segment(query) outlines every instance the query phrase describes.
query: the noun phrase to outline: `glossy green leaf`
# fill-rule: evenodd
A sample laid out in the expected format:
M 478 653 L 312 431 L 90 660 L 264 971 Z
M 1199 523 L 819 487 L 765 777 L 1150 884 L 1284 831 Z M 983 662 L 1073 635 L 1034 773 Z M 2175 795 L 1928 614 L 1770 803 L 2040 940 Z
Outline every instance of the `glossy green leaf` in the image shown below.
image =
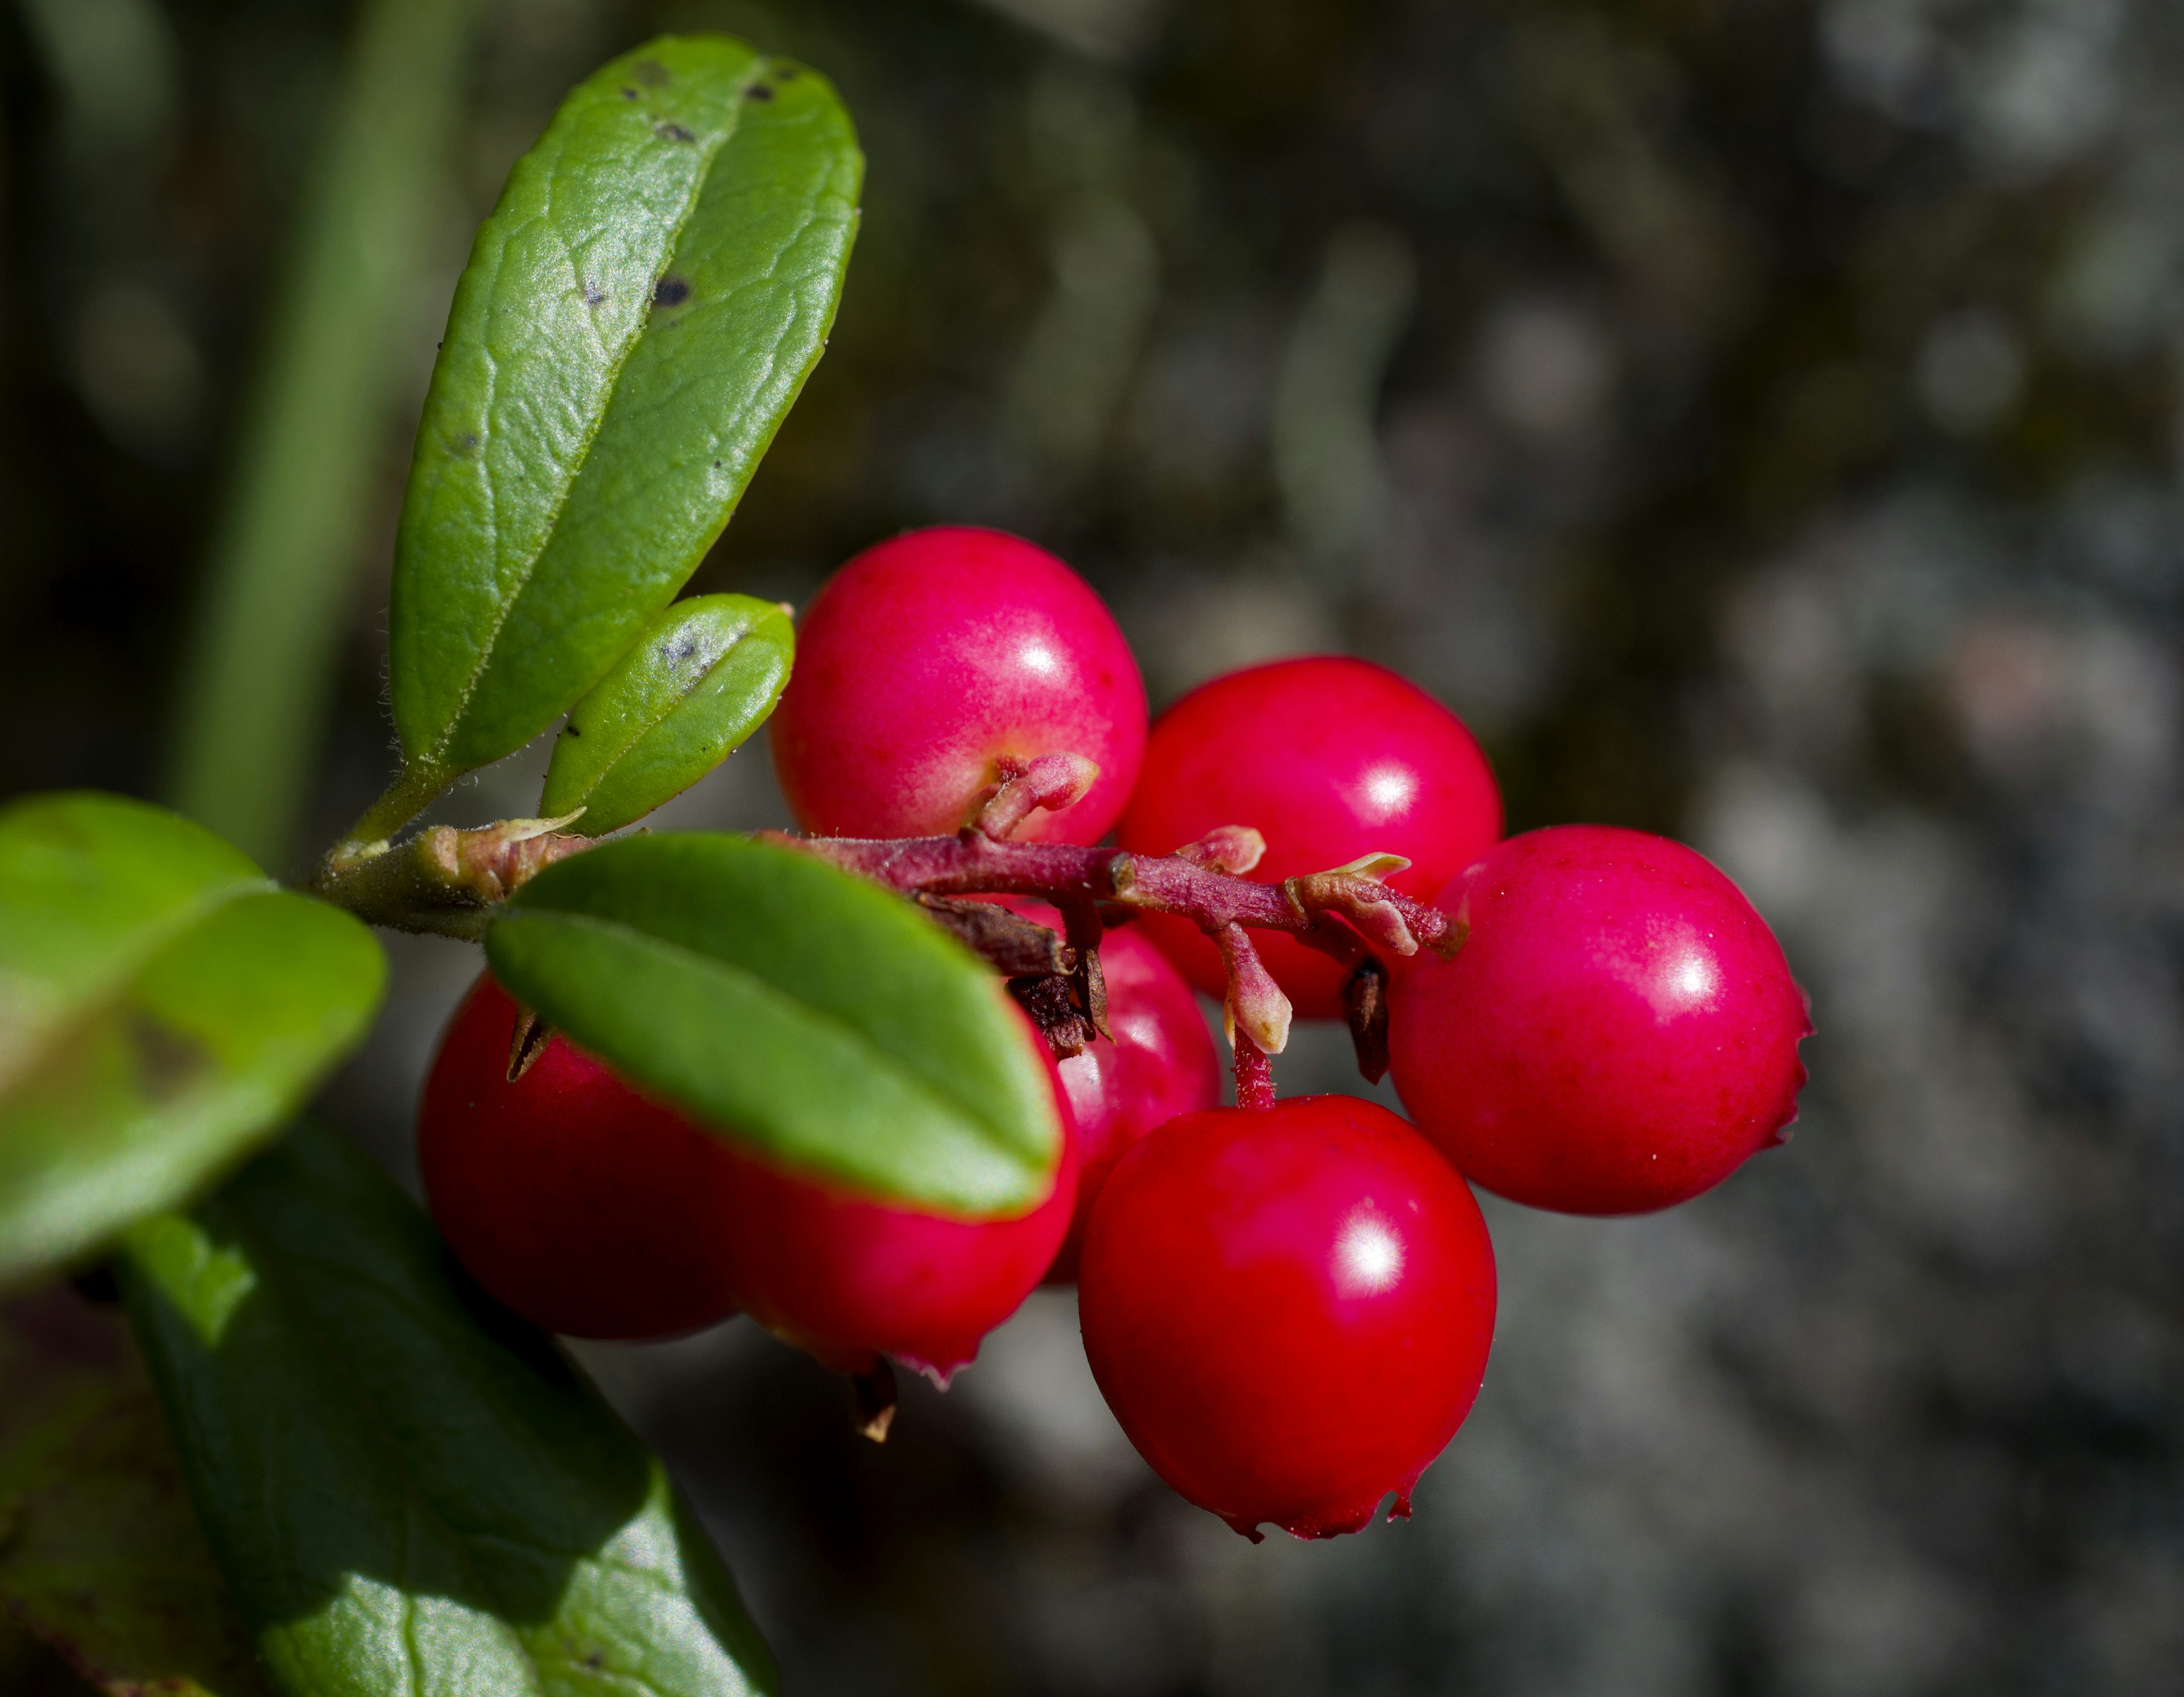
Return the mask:
M 556 742 L 540 803 L 543 815 L 559 817 L 584 810 L 577 828 L 597 836 L 635 821 L 703 777 L 745 740 L 772 713 L 788 678 L 794 652 L 794 626 L 779 605 L 739 595 L 711 595 L 676 603 L 576 707 Z
M 207 832 L 162 810 L 117 798 L 81 793 L 31 798 L 0 811 L 0 1285 L 92 1249 L 131 1221 L 178 1204 L 285 1121 L 325 1071 L 362 1037 L 384 987 L 384 959 L 369 932 L 348 914 L 274 887 L 244 858 Z
M 1019 1214 L 1050 1193 L 1061 1135 L 1045 1068 L 999 976 L 900 898 L 788 849 L 725 835 L 686 834 L 623 839 L 560 862 L 526 885 L 486 936 L 492 968 L 513 993 L 577 1041 L 713 1127 L 789 1166 L 828 1176 L 860 1192 L 976 1216 Z
M 862 163 L 848 117 L 823 77 L 720 36 L 664 37 L 611 63 L 577 87 L 514 172 L 478 236 L 458 291 L 421 424 L 398 540 L 391 620 L 391 682 L 395 720 L 412 763 L 450 774 L 494 759 L 535 737 L 596 682 L 671 601 L 717 536 L 825 344 L 854 235 Z
M 421 1211 L 358 1152 L 328 1132 L 304 1127 L 193 1213 L 149 1221 L 130 1233 L 122 1282 L 205 1532 L 271 1672 L 291 1697 L 373 1697 L 411 1691 L 445 1697 L 721 1697 L 773 1688 L 772 1663 L 722 1562 L 661 1467 L 538 1333 L 456 1288 L 439 1242 Z
M 165 810 L 89 792 L 31 797 L 0 810 L 0 1090 L 8 1088 L 84 1009 L 106 998 L 164 942 L 226 901 L 275 887 L 247 857 L 214 835 Z
M 90 1684 L 116 1697 L 272 1697 L 248 1632 L 201 1535 L 163 1418 L 120 1312 L 86 1303 L 64 1288 L 51 1288 L 0 1307 L 0 1605 L 58 1652 Z

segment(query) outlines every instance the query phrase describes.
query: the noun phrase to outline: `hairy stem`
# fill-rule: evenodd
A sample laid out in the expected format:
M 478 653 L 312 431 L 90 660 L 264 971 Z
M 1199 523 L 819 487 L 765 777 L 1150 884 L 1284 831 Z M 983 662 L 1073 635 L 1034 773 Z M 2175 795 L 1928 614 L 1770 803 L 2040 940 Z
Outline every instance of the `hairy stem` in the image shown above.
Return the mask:
M 755 834 L 912 899 L 1010 979 L 1011 989 L 1061 1054 L 1075 1054 L 1106 1027 L 1106 993 L 1098 952 L 1105 907 L 1187 917 L 1216 943 L 1227 970 L 1226 1023 L 1234 1048 L 1240 1103 L 1264 1107 L 1273 1101 L 1268 1057 L 1284 1049 L 1292 1010 L 1248 935 L 1252 929 L 1288 933 L 1353 969 L 1345 993 L 1362 1071 L 1375 1080 L 1385 1071 L 1384 971 L 1366 943 L 1400 955 L 1423 947 L 1451 956 L 1462 939 L 1460 922 L 1392 889 L 1379 876 L 1406 863 L 1382 855 L 1268 886 L 1236 875 L 1258 860 L 1257 834 L 1230 826 L 1170 856 L 1139 856 L 1117 848 L 1008 841 L 989 833 L 996 820 L 1010 829 L 1022 818 L 1005 783 L 984 819 L 952 837 L 873 840 Z M 560 831 L 569 820 L 514 820 L 467 832 L 437 826 L 396 845 L 366 837 L 374 828 L 395 829 L 430 800 L 422 778 L 396 787 L 323 862 L 314 889 L 376 925 L 476 940 L 501 903 L 544 866 L 595 846 L 599 840 Z M 1038 898 L 1061 910 L 1065 937 L 996 909 L 954 898 L 1000 893 Z
M 1233 1065 L 1237 1108 L 1257 1112 L 1273 1108 L 1276 1097 L 1268 1055 L 1245 1032 L 1234 1033 Z
M 321 861 L 315 882 L 320 887 L 389 850 L 391 837 L 431 805 L 458 776 L 423 762 L 410 763 Z
M 376 853 L 342 859 L 338 849 L 323 862 L 313 887 L 315 893 L 369 921 L 391 929 L 476 940 L 499 904 L 545 866 L 594 845 L 593 839 L 557 830 L 568 819 L 506 821 L 475 831 L 435 826 L 393 847 L 378 843 Z
M 954 837 L 878 841 L 763 834 L 766 838 L 922 900 L 979 893 L 1015 893 L 1043 899 L 1062 910 L 1077 964 L 1067 994 L 1060 978 L 1014 981 L 1013 988 L 1061 1054 L 1074 1054 L 1090 1036 L 1074 1015 L 1104 1028 L 1104 993 L 1096 976 L 1099 904 L 1186 917 L 1200 926 L 1220 949 L 1228 980 L 1224 1022 L 1233 1047 L 1239 1105 L 1262 1109 L 1275 1100 L 1268 1058 L 1285 1048 L 1292 1010 L 1249 938 L 1250 929 L 1284 932 L 1352 969 L 1346 993 L 1361 1071 L 1374 1082 L 1386 1072 L 1384 971 L 1367 943 L 1406 955 L 1424 946 L 1451 956 L 1462 940 L 1461 922 L 1390 888 L 1381 877 L 1408 864 L 1394 856 L 1372 855 L 1343 867 L 1265 886 L 1235 875 L 1256 865 L 1264 845 L 1256 832 L 1228 826 L 1168 857 L 1138 856 L 1123 850 L 1002 841 L 983 817 Z
M 1158 857 L 1136 855 L 1118 848 L 996 841 L 972 828 L 955 836 L 887 840 L 805 837 L 772 832 L 758 835 L 905 894 L 1016 893 L 1044 899 L 1061 907 L 1087 901 L 1188 917 L 1212 936 L 1226 925 L 1283 932 L 1340 957 L 1356 948 L 1356 934 L 1323 929 L 1323 915 L 1350 921 L 1396 953 L 1407 954 L 1418 946 L 1451 954 L 1457 939 L 1457 923 L 1447 915 L 1398 893 L 1370 874 L 1339 869 L 1268 886 L 1196 863 L 1184 854 Z

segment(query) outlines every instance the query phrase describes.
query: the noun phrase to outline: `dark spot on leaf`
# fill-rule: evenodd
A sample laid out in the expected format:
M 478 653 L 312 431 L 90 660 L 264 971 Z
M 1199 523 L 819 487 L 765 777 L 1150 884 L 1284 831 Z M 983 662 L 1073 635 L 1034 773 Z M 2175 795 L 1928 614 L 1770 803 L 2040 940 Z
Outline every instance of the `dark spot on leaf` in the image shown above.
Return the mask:
M 777 81 L 785 83 L 796 78 L 800 74 L 799 68 L 794 65 L 784 64 L 777 67 L 774 73 Z
M 170 1099 L 180 1093 L 207 1068 L 210 1056 L 197 1041 L 139 1012 L 130 1017 L 127 1037 L 137 1059 L 137 1082 L 146 1094 L 156 1100 Z
M 687 143 L 694 142 L 696 138 L 694 132 L 680 124 L 670 122 L 655 125 L 655 132 L 664 138 L 674 142 Z
M 662 644 L 657 652 L 661 661 L 671 666 L 678 665 L 690 659 L 698 651 L 694 637 L 686 632 Z
M 605 290 L 596 282 L 587 282 L 584 287 L 583 297 L 587 306 L 596 307 L 604 303 L 606 298 Z
M 748 98 L 754 101 L 766 102 L 772 101 L 775 97 L 773 90 L 762 84 L 751 86 L 746 92 Z
M 671 276 L 663 278 L 656 284 L 654 294 L 655 304 L 664 307 L 672 307 L 681 304 L 688 299 L 691 293 L 691 285 L 686 281 Z
M 588 1654 L 584 1658 L 584 1666 L 589 1669 L 596 1670 L 603 1666 L 604 1659 L 603 1651 L 595 1650 Z
M 638 92 L 634 88 L 625 86 L 619 91 L 621 97 L 627 100 L 633 101 L 638 98 Z
M 571 737 L 579 737 L 582 734 L 581 727 L 571 721 L 565 726 L 563 734 Z
M 651 88 L 663 86 L 671 81 L 671 72 L 655 60 L 646 59 L 638 62 L 632 68 L 632 75 L 640 84 Z
M 716 459 L 712 464 L 714 469 L 721 469 L 722 465 L 721 460 Z
M 475 432 L 465 432 L 450 442 L 451 452 L 460 455 L 466 455 L 475 452 L 480 445 L 480 437 Z

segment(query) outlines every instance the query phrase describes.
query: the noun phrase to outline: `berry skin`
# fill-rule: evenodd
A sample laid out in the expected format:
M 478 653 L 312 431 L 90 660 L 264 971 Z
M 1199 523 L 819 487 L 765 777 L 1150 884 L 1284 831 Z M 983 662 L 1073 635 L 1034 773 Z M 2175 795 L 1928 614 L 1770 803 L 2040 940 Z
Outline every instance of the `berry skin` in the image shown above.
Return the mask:
M 1001 765 L 1055 752 L 1081 754 L 1100 769 L 1090 791 L 1067 809 L 1034 813 L 1015 834 L 1022 840 L 1095 843 L 1114 825 L 1137 779 L 1147 730 L 1142 678 L 1117 626 L 1095 593 L 1062 562 L 1028 542 L 994 530 L 943 526 L 904 534 L 854 557 L 822 588 L 801 620 L 794 670 L 772 724 L 772 746 L 783 790 L 800 824 L 812 834 L 883 837 L 953 833 L 966 823 L 980 792 L 1003 774 Z
M 1167 854 L 1224 825 L 1252 826 L 1264 836 L 1268 850 L 1250 876 L 1262 883 L 1340 866 L 1376 850 L 1406 856 L 1412 865 L 1387 881 L 1403 893 L 1427 899 L 1500 837 L 1503 815 L 1499 790 L 1479 745 L 1458 718 L 1404 678 L 1371 663 L 1334 656 L 1278 661 L 1230 673 L 1200 687 L 1169 708 L 1153 727 L 1137 790 L 1118 829 L 1119 842 L 1134 853 Z M 1344 967 L 1283 933 L 1256 932 L 1252 940 L 1300 1018 L 1340 1018 Z M 1154 914 L 1145 920 L 1148 933 L 1197 988 L 1219 996 L 1225 982 L 1216 948 L 1189 920 Z
M 1482 1379 L 1493 1330 L 1496 1279 L 1487 1229 L 1466 1183 L 1410 1126 L 1384 1109 L 1357 1099 L 1333 1095 L 1289 1099 L 1266 1110 L 1221 1110 L 1177 1118 L 1132 1148 L 1109 1177 L 1086 1234 L 1078 1288 L 1087 1357 L 1108 1404 L 1140 1453 L 1173 1488 L 1256 1540 L 1261 1522 L 1310 1538 L 1362 1529 L 1389 1492 L 1407 1516 L 1410 1490 L 1467 1416 Z
M 1438 902 L 1469 927 L 1453 961 L 1418 954 L 1396 973 L 1390 999 L 1391 1070 L 1400 1096 L 1419 1125 L 1471 1180 L 1522 1204 L 1582 1215 L 1618 1215 L 1664 1208 L 1713 1188 L 1757 1150 L 1779 1140 L 1807 1076 L 1797 1045 L 1811 1030 L 1805 1004 L 1772 932 L 1731 882 L 1695 851 L 1661 837 L 1612 826 L 1573 826 L 1536 831 L 1505 841 L 1448 887 Z
M 737 1176 L 722 1228 L 736 1264 L 732 1283 L 742 1307 L 771 1331 L 838 1370 L 862 1373 L 887 1355 L 944 1384 L 954 1371 L 974 1359 L 983 1335 L 1012 1315 L 1049 1267 L 1071 1224 L 1078 1178 L 1077 1140 L 1063 1092 L 1049 1060 L 1049 1072 L 1065 1122 L 1064 1155 L 1053 1191 L 1038 1207 L 1015 1219 L 968 1222 L 851 1195 L 821 1181 L 787 1172 L 736 1151 Z M 1046 1057 L 1047 1047 L 1026 1019 L 1022 1038 Z
M 1047 1275 L 1048 1282 L 1074 1281 L 1084 1230 L 1095 1203 L 1114 1166 L 1136 1141 L 1178 1115 L 1212 1109 L 1221 1099 L 1222 1064 L 1190 987 L 1134 924 L 1106 932 L 1100 951 L 1112 1040 L 1100 1037 L 1078 1054 L 1056 1062 L 1074 1116 L 1080 1165 L 1074 1213 L 1067 1238 Z M 1005 896 L 1000 904 L 1059 931 L 1061 917 L 1045 904 Z
M 432 1212 L 452 1251 L 480 1284 L 508 1307 L 548 1330 L 578 1337 L 633 1339 L 691 1331 L 727 1318 L 736 1308 L 721 1227 L 734 1172 L 728 1148 L 671 1110 L 647 1100 L 599 1061 L 555 1033 L 519 1080 L 506 1077 L 516 1004 L 493 978 L 482 975 L 449 1024 L 426 1085 L 420 1118 L 419 1157 Z
M 832 1366 L 863 1372 L 883 1353 L 942 1377 L 973 1357 L 983 1335 L 1012 1313 L 1049 1266 L 1069 1225 L 1076 1192 L 1076 1140 L 1058 1077 L 1049 1070 L 1065 1120 L 1064 1159 L 1050 1197 L 1022 1217 L 966 1223 L 847 1195 L 817 1180 L 776 1169 L 641 1095 L 599 1060 L 555 1034 L 519 1081 L 505 1078 L 515 1004 L 491 977 L 481 977 L 452 1022 L 426 1086 L 420 1131 L 420 1160 L 434 1218 L 459 1260 L 496 1299 L 549 1330 L 594 1338 L 655 1337 L 708 1326 L 741 1308 Z M 1027 1020 L 1022 1038 L 1047 1053 Z

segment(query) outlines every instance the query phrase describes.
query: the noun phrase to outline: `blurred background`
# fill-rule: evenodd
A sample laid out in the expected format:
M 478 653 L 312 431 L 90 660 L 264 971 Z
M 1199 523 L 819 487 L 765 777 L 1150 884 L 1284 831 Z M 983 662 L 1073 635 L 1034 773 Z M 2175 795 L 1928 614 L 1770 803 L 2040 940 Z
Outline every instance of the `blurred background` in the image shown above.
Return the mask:
M 936 520 L 1004 525 L 1059 551 L 1110 598 L 1161 702 L 1218 670 L 1282 654 L 1345 649 L 1401 668 L 1466 716 L 1495 757 L 1515 828 L 1594 819 L 1674 833 L 1718 859 L 1779 928 L 1819 1026 L 1796 1141 L 1672 1215 L 1591 1223 L 1487 1204 L 1505 1282 L 1497 1345 L 1477 1412 L 1418 1492 L 1416 1519 L 1326 1544 L 1246 1544 L 1158 1485 L 1109 1419 L 1084 1366 L 1069 1294 L 1042 1292 L 945 1396 L 915 1386 L 883 1449 L 852 1437 L 839 1383 L 744 1323 L 663 1347 L 583 1349 L 586 1366 L 688 1481 L 799 1694 L 1683 1694 L 2170 1693 L 2184 1689 L 2184 822 L 2178 766 L 2184 426 L 2184 10 L 2142 0 L 6 0 L 0 25 L 0 794 L 70 784 L 186 795 L 171 759 L 210 563 L 256 547 L 230 497 L 240 465 L 292 493 L 337 474 L 339 532 L 309 545 L 335 607 L 327 655 L 250 654 L 307 676 L 284 725 L 319 775 L 257 846 L 292 873 L 382 787 L 393 761 L 382 697 L 386 581 L 409 439 L 468 235 L 564 91 L 601 59 L 662 29 L 724 29 L 819 66 L 844 90 L 870 155 L 865 225 L 832 348 L 697 584 L 797 600 L 863 543 Z M 447 97 L 361 123 L 417 147 L 381 243 L 332 260 L 309 210 L 350 42 L 439 28 Z M 395 999 L 326 1110 L 404 1177 L 416 1084 L 474 953 L 398 937 Z M 332 435 L 284 430 L 275 349 L 364 348 L 370 392 Z M 764 750 L 754 744 L 672 810 L 684 826 L 783 823 Z M 460 790 L 439 815 L 470 823 L 533 810 L 538 750 Z M 1312 1032 L 1279 1065 L 1284 1088 L 1357 1088 L 1343 1038 Z M 271 304 L 311 266 L 366 293 L 300 330 Z

